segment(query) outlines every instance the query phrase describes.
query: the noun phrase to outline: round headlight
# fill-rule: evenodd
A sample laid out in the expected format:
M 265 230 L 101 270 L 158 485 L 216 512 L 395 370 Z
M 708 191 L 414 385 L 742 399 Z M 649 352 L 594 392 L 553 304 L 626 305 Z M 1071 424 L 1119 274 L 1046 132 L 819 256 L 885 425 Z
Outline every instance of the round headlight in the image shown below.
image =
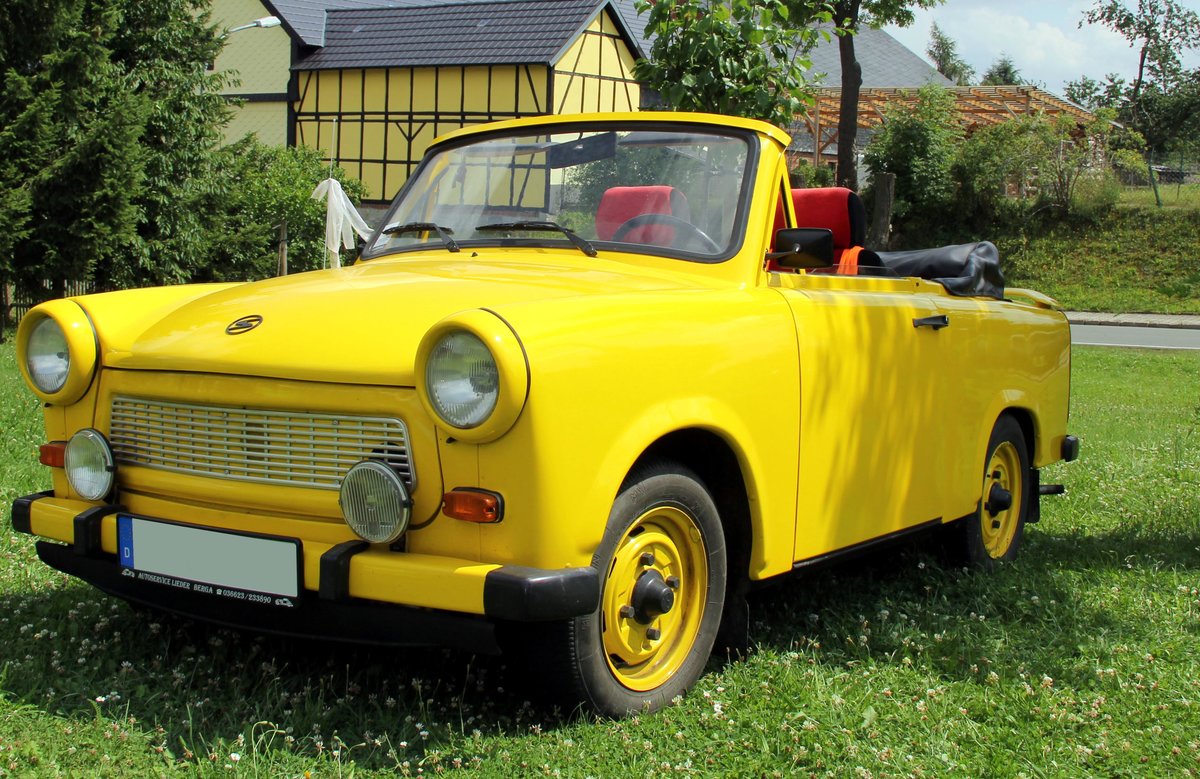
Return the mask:
M 411 513 L 411 501 L 404 483 L 394 470 L 379 461 L 363 461 L 351 467 L 342 481 L 339 498 L 345 520 L 352 530 L 363 539 L 372 543 L 389 543 L 399 538 L 407 529 Z
M 26 365 L 29 376 L 38 389 L 49 394 L 58 392 L 66 383 L 70 370 L 70 356 L 66 335 L 60 325 L 53 318 L 45 317 L 40 320 L 33 329 L 29 337 L 26 348 Z
M 445 334 L 434 346 L 426 364 L 425 379 L 428 396 L 438 415 L 451 426 L 466 429 L 477 427 L 486 421 L 496 407 L 499 396 L 500 375 L 495 359 L 482 340 L 470 332 L 458 330 Z
M 56 299 L 36 306 L 22 318 L 17 331 L 16 351 L 22 375 L 35 394 L 45 403 L 63 406 L 77 402 L 91 388 L 99 363 L 99 338 L 86 311 L 73 299 Z
M 111 492 L 115 477 L 115 467 L 113 455 L 110 447 L 103 435 L 92 429 L 84 429 L 75 433 L 68 441 L 65 452 L 65 467 L 67 479 L 75 493 L 85 500 L 100 500 Z

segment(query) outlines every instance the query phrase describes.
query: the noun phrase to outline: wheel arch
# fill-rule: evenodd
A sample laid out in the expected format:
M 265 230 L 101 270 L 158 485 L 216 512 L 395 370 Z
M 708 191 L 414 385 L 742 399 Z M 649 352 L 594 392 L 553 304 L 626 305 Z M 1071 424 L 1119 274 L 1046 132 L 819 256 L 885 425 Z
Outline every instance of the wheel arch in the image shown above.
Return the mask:
M 1027 457 L 1029 462 L 1033 463 L 1037 450 L 1038 443 L 1037 432 L 1037 426 L 1033 411 L 1023 406 L 1013 406 L 1003 410 L 997 417 L 997 421 L 1005 415 L 1011 416 L 1018 424 L 1025 439 Z
M 639 456 L 627 474 L 626 480 L 647 463 L 658 460 L 670 461 L 688 468 L 696 474 L 708 489 L 717 507 L 725 534 L 727 550 L 727 566 L 731 581 L 737 579 L 748 582 L 752 547 L 755 536 L 751 514 L 748 488 L 740 459 L 731 444 L 715 432 L 698 428 L 687 428 L 665 434 L 655 441 Z

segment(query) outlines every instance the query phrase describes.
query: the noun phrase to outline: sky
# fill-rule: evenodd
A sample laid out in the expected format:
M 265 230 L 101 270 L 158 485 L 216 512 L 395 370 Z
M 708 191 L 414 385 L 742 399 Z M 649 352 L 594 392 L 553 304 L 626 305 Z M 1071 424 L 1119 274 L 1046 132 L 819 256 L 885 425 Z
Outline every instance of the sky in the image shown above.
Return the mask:
M 1078 25 L 1087 9 L 1094 5 L 1094 0 L 948 0 L 932 10 L 919 10 L 914 24 L 907 28 L 887 27 L 887 31 L 912 51 L 925 58 L 933 22 L 956 43 L 957 54 L 976 70 L 976 80 L 1003 54 L 1010 58 L 1027 83 L 1041 83 L 1051 92 L 1062 96 L 1066 82 L 1085 75 L 1102 82 L 1108 73 L 1116 73 L 1130 82 L 1136 74 L 1138 54 L 1122 36 L 1099 25 Z M 1184 67 L 1200 68 L 1200 48 L 1194 48 L 1184 56 Z M 1182 6 L 1200 12 L 1200 0 L 1181 0 Z M 1129 0 L 1127 6 L 1136 7 L 1136 2 Z

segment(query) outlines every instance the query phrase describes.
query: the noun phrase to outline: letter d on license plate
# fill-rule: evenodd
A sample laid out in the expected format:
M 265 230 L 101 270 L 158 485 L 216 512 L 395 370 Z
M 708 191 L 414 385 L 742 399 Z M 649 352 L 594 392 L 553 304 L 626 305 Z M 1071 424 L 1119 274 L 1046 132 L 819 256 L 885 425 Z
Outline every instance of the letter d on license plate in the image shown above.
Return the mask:
M 120 566 L 138 573 L 139 578 L 196 591 L 225 595 L 214 588 L 223 588 L 295 598 L 300 592 L 300 545 L 297 540 L 248 535 L 159 521 L 119 514 L 117 521 Z

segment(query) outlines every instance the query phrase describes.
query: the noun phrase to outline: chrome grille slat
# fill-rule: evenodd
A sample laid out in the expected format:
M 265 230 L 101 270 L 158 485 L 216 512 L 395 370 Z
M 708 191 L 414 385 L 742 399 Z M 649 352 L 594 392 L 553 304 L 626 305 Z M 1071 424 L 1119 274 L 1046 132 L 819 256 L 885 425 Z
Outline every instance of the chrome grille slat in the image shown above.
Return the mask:
M 252 455 L 257 456 L 273 455 L 280 460 L 292 461 L 302 463 L 341 463 L 345 461 L 345 457 L 339 457 L 339 449 L 324 447 L 312 447 L 309 455 L 289 451 L 287 444 L 269 443 L 258 444 L 259 437 L 245 436 L 243 441 L 252 445 Z M 161 453 L 177 452 L 184 453 L 190 452 L 205 458 L 205 453 L 211 450 L 211 445 L 196 444 L 181 436 L 163 435 L 157 439 L 165 445 L 153 446 L 134 438 L 115 434 L 110 437 L 114 445 L 123 444 L 132 449 L 143 449 L 150 452 Z M 407 461 L 407 453 L 394 446 L 379 446 L 372 449 L 373 454 L 391 462 Z M 222 456 L 212 456 L 211 459 L 224 460 Z
M 411 489 L 416 484 L 408 450 L 408 430 L 400 419 L 200 405 L 118 396 L 112 402 L 109 437 L 117 462 L 180 473 L 252 482 L 336 490 L 348 468 L 362 459 L 379 459 L 391 465 Z

